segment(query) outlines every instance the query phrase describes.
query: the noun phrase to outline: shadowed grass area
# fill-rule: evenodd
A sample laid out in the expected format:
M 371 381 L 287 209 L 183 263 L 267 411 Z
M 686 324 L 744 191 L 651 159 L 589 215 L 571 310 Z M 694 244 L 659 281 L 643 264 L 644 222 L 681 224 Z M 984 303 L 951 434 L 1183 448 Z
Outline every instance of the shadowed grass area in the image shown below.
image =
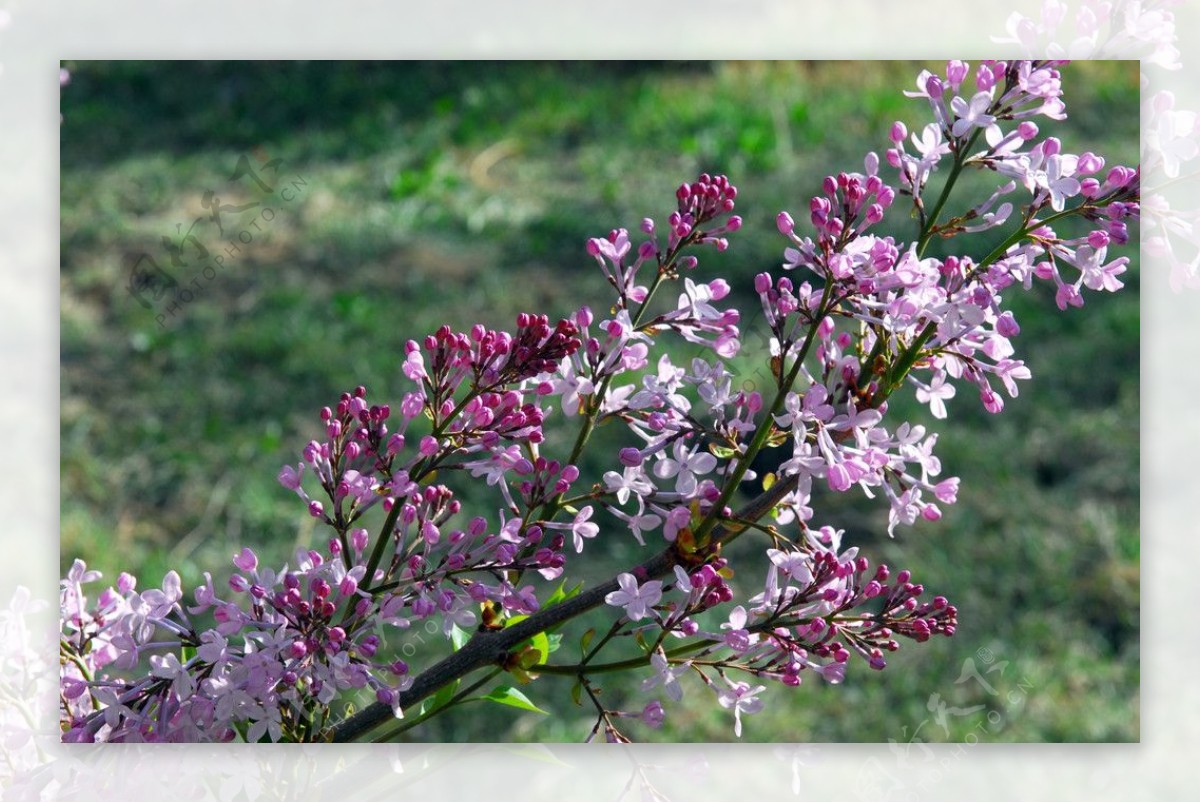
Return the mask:
M 866 150 L 883 151 L 890 122 L 922 123 L 926 109 L 902 95 L 922 65 L 895 63 L 360 63 L 75 63 L 62 102 L 62 565 L 79 555 L 111 578 L 128 568 L 150 586 L 172 567 L 193 587 L 207 570 L 222 579 L 237 548 L 253 544 L 267 564 L 287 562 L 294 547 L 326 538 L 274 476 L 317 431 L 316 410 L 359 383 L 386 400 L 406 390 L 399 369 L 404 343 L 448 323 L 460 330 L 477 321 L 508 329 L 519 310 L 564 316 L 584 302 L 603 312 L 607 287 L 583 247 L 585 239 L 672 209 L 674 187 L 705 169 L 732 177 L 745 223 L 728 252 L 704 257 L 699 274 L 728 278 L 750 328 L 758 316 L 751 278 L 782 261 L 774 214 L 787 207 L 799 218 L 826 173 L 860 169 Z M 1015 345 L 1035 375 L 1001 417 L 987 416 L 968 392 L 955 397 L 938 449 L 947 474 L 964 478 L 959 501 L 941 521 L 885 536 L 886 506 L 853 495 L 824 497 L 822 520 L 836 521 L 874 560 L 905 568 L 959 605 L 961 626 L 955 638 L 904 648 L 881 674 L 856 664 L 839 688 L 808 678 L 799 690 L 771 689 L 767 710 L 747 720 L 745 739 L 767 741 L 960 741 L 972 732 L 985 741 L 1123 741 L 1138 740 L 1138 275 L 1132 271 L 1124 291 L 1063 314 L 1041 289 L 1012 302 L 1023 330 Z M 1069 119 L 1052 127 L 1069 151 L 1092 150 L 1127 165 L 1137 159 L 1138 87 L 1135 63 L 1077 63 L 1063 69 Z M 591 713 L 572 704 L 567 683 L 547 678 L 527 690 L 554 718 L 479 705 L 431 722 L 414 735 L 431 740 L 578 740 L 591 728 Z M 635 739 L 732 739 L 732 720 L 697 683 L 688 689 L 694 704 L 669 707 L 665 729 L 629 728 Z M 143 307 L 128 291 L 131 268 L 145 252 L 195 293 L 171 316 L 162 303 Z M 640 554 L 630 535 L 609 527 L 588 554 L 588 578 L 626 566 Z M 186 243 L 177 267 L 161 242 L 190 228 L 203 245 L 226 258 L 211 280 L 195 268 Z M 630 711 L 647 701 L 631 676 L 609 679 L 605 693 Z M 603 427 L 585 474 L 605 469 L 620 434 Z M 290 187 L 291 200 L 265 193 L 249 175 L 233 179 L 242 156 L 272 188 Z M 892 415 L 931 424 L 927 409 L 898 397 Z M 220 237 L 204 195 L 211 190 L 227 206 Z M 733 363 L 748 382 L 755 376 L 754 353 Z M 584 623 L 567 631 L 562 654 L 572 656 Z M 495 503 L 477 488 L 461 487 L 466 503 Z M 899 205 L 890 219 L 898 237 L 909 238 Z M 761 546 L 741 540 L 732 560 Z

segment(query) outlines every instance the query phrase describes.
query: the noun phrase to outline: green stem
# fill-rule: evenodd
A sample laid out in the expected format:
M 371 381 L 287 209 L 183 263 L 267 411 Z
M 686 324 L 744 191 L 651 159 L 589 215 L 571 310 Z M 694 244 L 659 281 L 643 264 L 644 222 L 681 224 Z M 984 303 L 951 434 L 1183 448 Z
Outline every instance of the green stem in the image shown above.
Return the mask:
M 922 257 L 929 244 L 938 219 L 964 166 L 968 154 L 980 135 L 981 129 L 976 129 L 971 136 L 957 151 L 949 175 L 940 195 L 933 209 L 930 213 L 918 238 L 917 251 L 917 257 Z
M 573 665 L 563 665 L 541 664 L 531 667 L 529 672 L 560 675 L 574 675 L 612 672 L 643 667 L 649 665 L 653 652 L 638 657 L 602 664 L 590 665 L 585 662 Z M 664 651 L 668 658 L 676 658 L 696 652 L 719 642 L 715 640 L 703 640 Z
M 428 710 L 386 733 L 372 740 L 373 743 L 389 742 L 401 734 L 419 725 L 436 715 L 443 713 L 452 707 L 470 701 L 465 698 L 500 674 L 503 670 L 498 668 L 493 670 L 472 685 L 459 692 L 444 705 L 439 707 Z
M 829 303 L 832 293 L 833 283 L 827 280 L 818 310 L 791 370 L 779 387 L 771 406 L 746 451 L 735 467 L 732 477 L 727 480 L 718 499 L 694 533 L 696 544 L 703 544 L 705 538 L 715 526 L 755 457 L 762 449 L 774 428 L 774 417 L 783 410 L 787 394 L 798 377 L 822 321 L 829 312 Z

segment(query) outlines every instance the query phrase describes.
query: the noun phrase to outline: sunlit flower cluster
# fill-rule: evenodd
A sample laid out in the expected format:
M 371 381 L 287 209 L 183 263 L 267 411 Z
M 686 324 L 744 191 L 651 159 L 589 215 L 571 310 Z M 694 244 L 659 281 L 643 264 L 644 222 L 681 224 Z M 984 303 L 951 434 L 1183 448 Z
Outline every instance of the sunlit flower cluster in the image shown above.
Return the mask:
M 458 704 L 457 685 L 474 672 L 506 673 L 524 685 L 547 673 L 574 676 L 576 703 L 588 698 L 598 714 L 590 737 L 622 741 L 622 717 L 657 728 L 671 712 L 658 698 L 631 712 L 608 705 L 593 677 L 619 669 L 637 673 L 641 690 L 679 704 L 689 686 L 708 690 L 713 705 L 731 712 L 737 736 L 772 684 L 797 687 L 806 675 L 842 683 L 854 657 L 879 670 L 902 642 L 954 635 L 959 610 L 900 571 L 873 564 L 814 505 L 816 484 L 838 493 L 856 490 L 887 505 L 888 531 L 940 518 L 957 497 L 959 478 L 943 477 L 936 431 L 889 416 L 889 397 L 909 387 L 937 420 L 946 419 L 960 390 L 971 388 L 987 411 L 997 414 L 1031 372 L 1015 354 L 1020 327 L 1005 298 L 1037 281 L 1052 283 L 1060 309 L 1083 306 L 1085 291 L 1117 291 L 1129 259 L 1112 253 L 1130 242 L 1129 224 L 1139 218 L 1140 172 L 1040 137 L 1036 119 L 1065 117 L 1060 62 L 949 62 L 941 74 L 923 70 L 909 95 L 927 104 L 932 121 L 915 134 L 895 123 L 883 158 L 868 153 L 861 171 L 827 176 L 802 219 L 780 212 L 784 274 L 760 273 L 752 281 L 769 331 L 767 388 L 742 389 L 729 362 L 745 341 L 729 281 L 701 277 L 698 253 L 726 251 L 743 220 L 734 213 L 738 190 L 725 176 L 704 174 L 678 188 L 668 216 L 590 239 L 585 244 L 614 293 L 601 316 L 586 305 L 554 324 L 544 315 L 521 314 L 513 332 L 443 327 L 398 355 L 399 373 L 408 384 L 394 404 L 372 404 L 361 386 L 319 412 L 322 432 L 278 478 L 328 533 L 322 550 L 300 550 L 288 566 L 265 568 L 249 547 L 233 557 L 235 572 L 221 585 L 209 576 L 188 596 L 176 572 L 144 591 L 130 574 L 103 588 L 96 573 L 77 561 L 62 586 L 62 729 L 71 741 L 321 740 L 356 735 L 387 721 L 413 724 Z M 598 544 L 621 538 L 648 557 L 608 580 L 587 575 Z M 583 635 L 578 663 L 554 661 L 565 624 L 590 611 L 602 611 L 607 625 Z M 1003 229 L 1005 239 L 989 253 L 928 254 L 929 245 L 987 229 Z M 597 476 L 581 477 L 580 464 L 600 424 L 616 425 L 622 439 Z M 967 170 L 994 180 L 988 200 L 950 215 L 954 183 Z M 736 539 L 760 539 L 755 561 L 733 566 L 721 548 Z M 463 482 L 495 491 L 491 508 L 467 511 L 459 499 Z M 791 452 L 768 476 L 758 477 L 750 465 L 768 444 Z M 418 625 L 446 641 L 410 656 L 398 648 Z M 488 700 L 540 711 L 521 691 L 497 684 Z M 918 231 L 905 241 L 883 227 L 912 211 Z M 759 480 L 763 495 L 739 510 L 733 496 L 749 480 Z M 672 341 L 699 345 L 701 355 L 679 363 L 667 349 Z M 374 702 L 347 718 L 337 701 L 357 694 Z M 653 303 L 674 284 L 673 303 Z

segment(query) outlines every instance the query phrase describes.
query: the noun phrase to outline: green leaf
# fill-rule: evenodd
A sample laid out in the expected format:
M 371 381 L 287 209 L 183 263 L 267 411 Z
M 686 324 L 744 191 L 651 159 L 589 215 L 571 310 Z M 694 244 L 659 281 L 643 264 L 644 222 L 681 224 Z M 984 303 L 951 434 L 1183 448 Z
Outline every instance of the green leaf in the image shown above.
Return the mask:
M 456 692 L 461 682 L 461 679 L 457 679 L 441 688 L 434 696 L 423 703 L 420 709 L 420 714 L 439 709 L 448 703 Z
M 543 607 L 549 607 L 573 597 L 581 592 L 583 585 L 582 581 L 578 583 L 570 589 L 566 589 L 566 581 L 563 581 L 551 596 L 547 600 Z
M 589 628 L 582 636 L 580 642 L 580 650 L 581 660 L 586 656 L 588 649 L 596 634 L 595 628 Z
M 549 651 L 551 654 L 557 651 L 561 646 L 563 638 L 563 634 L 548 634 Z
M 536 663 L 540 664 L 545 663 L 549 656 L 550 652 L 549 640 L 545 632 L 540 632 L 532 637 L 529 642 L 531 647 L 537 651 L 538 657 Z
M 462 648 L 470 638 L 470 634 L 466 631 L 456 625 L 452 625 L 450 636 L 451 643 L 455 651 L 461 650 Z
M 575 705 L 581 706 L 582 684 L 578 679 L 572 686 L 570 691 L 571 697 Z
M 545 663 L 551 651 L 549 638 L 544 631 L 536 634 L 529 639 L 526 643 L 536 651 L 537 656 L 535 661 L 532 655 L 523 662 L 527 668 L 535 663 Z M 528 615 L 518 615 L 509 618 L 505 624 L 506 628 L 514 625 L 528 618 Z
M 505 705 L 546 715 L 549 713 L 538 707 L 522 692 L 511 686 L 501 686 L 494 689 L 482 699 Z

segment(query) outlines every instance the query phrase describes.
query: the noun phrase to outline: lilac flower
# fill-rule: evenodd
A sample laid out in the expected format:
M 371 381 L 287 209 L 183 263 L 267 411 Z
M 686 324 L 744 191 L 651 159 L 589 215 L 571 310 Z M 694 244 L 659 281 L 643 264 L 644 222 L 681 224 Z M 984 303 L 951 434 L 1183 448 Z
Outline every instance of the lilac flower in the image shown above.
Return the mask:
M 162 589 L 149 589 L 140 596 L 148 607 L 147 616 L 154 618 L 161 618 L 167 615 L 170 611 L 182 598 L 182 591 L 180 578 L 177 572 L 171 570 L 164 577 Z
M 686 496 L 694 495 L 697 487 L 697 476 L 711 472 L 717 465 L 716 458 L 707 452 L 702 452 L 700 445 L 689 451 L 685 442 L 681 439 L 675 442 L 673 449 L 674 459 L 662 458 L 654 467 L 655 476 L 665 479 L 676 476 L 676 492 Z
M 776 549 L 768 549 L 766 553 L 771 563 L 787 576 L 800 585 L 805 586 L 812 582 L 813 576 L 811 566 L 811 558 L 803 552 L 797 551 L 784 551 Z
M 566 417 L 574 417 L 580 413 L 581 397 L 590 395 L 595 391 L 592 381 L 586 377 L 578 376 L 570 359 L 564 359 L 560 370 L 561 378 L 553 380 L 553 392 L 561 396 L 561 409 Z
M 689 671 L 691 664 L 690 660 L 671 665 L 663 652 L 659 649 L 651 657 L 651 666 L 656 673 L 643 681 L 641 687 L 641 691 L 649 691 L 661 685 L 670 699 L 677 702 L 682 699 L 683 691 L 678 679 Z
M 574 537 L 574 544 L 577 554 L 583 551 L 584 539 L 592 539 L 598 534 L 599 526 L 589 521 L 593 513 L 593 507 L 589 505 L 579 510 L 572 523 L 571 530 Z
M 613 508 L 612 513 L 620 519 L 626 522 L 638 543 L 644 545 L 643 531 L 654 530 L 662 524 L 662 518 L 652 513 L 647 513 L 643 510 L 635 515 L 625 514 Z
M 724 642 L 730 649 L 739 654 L 746 652 L 756 640 L 756 636 L 752 636 L 746 628 L 748 617 L 747 611 L 743 606 L 739 605 L 730 613 L 729 620 L 721 625 L 721 629 L 731 631 L 724 636 Z
M 619 589 L 606 595 L 605 601 L 608 605 L 624 608 L 626 616 L 632 621 L 639 621 L 651 614 L 650 608 L 661 600 L 663 583 L 657 580 L 649 581 L 639 587 L 637 580 L 631 573 L 620 573 L 617 578 Z
M 956 393 L 956 388 L 946 381 L 946 373 L 938 372 L 932 379 L 928 385 L 917 384 L 916 397 L 919 402 L 928 403 L 934 417 L 940 419 L 947 418 L 946 400 L 954 397 Z
M 615 492 L 618 502 L 623 505 L 627 503 L 631 493 L 641 497 L 647 496 L 654 491 L 654 486 L 640 467 L 626 467 L 621 475 L 614 471 L 606 472 L 603 476 L 608 492 Z
M 973 128 L 985 129 L 995 124 L 996 116 L 986 113 L 992 102 L 992 96 L 990 92 L 977 92 L 969 102 L 958 96 L 951 99 L 951 108 L 957 118 L 952 127 L 952 133 L 954 137 L 963 137 Z
M 742 733 L 741 714 L 755 714 L 762 709 L 765 703 L 757 695 L 766 690 L 765 686 L 760 686 L 751 687 L 749 683 L 738 681 L 728 681 L 730 689 L 718 692 L 718 703 L 724 708 L 732 708 L 735 716 L 735 735 L 740 737 Z
M 1064 209 L 1066 199 L 1075 196 L 1080 192 L 1081 186 L 1080 182 L 1073 177 L 1075 170 L 1075 157 L 1068 157 L 1056 154 L 1047 158 L 1045 170 L 1036 172 L 1035 178 L 1036 184 L 1050 196 L 1052 210 L 1059 211 Z

